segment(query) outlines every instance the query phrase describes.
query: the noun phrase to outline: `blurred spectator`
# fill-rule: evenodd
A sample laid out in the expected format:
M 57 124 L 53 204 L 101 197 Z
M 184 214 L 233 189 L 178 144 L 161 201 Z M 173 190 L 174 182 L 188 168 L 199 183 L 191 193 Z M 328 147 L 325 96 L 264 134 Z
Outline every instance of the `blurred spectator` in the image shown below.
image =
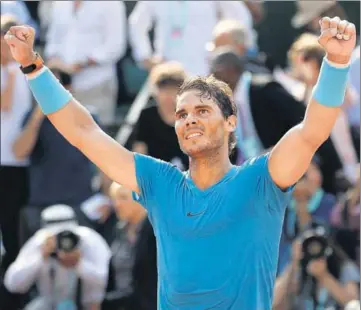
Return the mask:
M 350 123 L 352 135 L 358 156 L 360 159 L 360 151 L 359 147 L 360 137 L 360 115 L 361 111 L 360 102 L 360 46 L 358 45 L 354 51 L 352 61 L 351 59 L 350 77 L 349 81 L 351 90 L 353 94 L 351 92 L 350 101 L 351 101 L 349 105 L 345 107 L 345 111 L 347 114 Z
M 116 273 L 116 289 L 122 297 L 119 304 L 123 304 L 126 310 L 157 310 L 157 274 L 156 251 L 156 242 L 152 227 L 146 215 L 145 209 L 139 204 L 133 200 L 131 191 L 124 188 L 117 183 L 113 183 L 111 187 L 110 192 L 118 217 L 122 222 L 123 226 L 119 236 L 113 247 L 114 256 L 113 259 L 114 269 Z
M 269 73 L 270 71 L 265 65 L 265 61 L 260 54 L 255 54 L 251 56 L 246 53 L 248 53 L 247 42 L 250 35 L 249 30 L 244 27 L 240 21 L 236 20 L 222 20 L 217 23 L 213 31 L 212 36 L 212 42 L 207 43 L 206 48 L 210 54 L 212 53 L 218 48 L 226 46 L 232 47 L 237 53 L 240 57 L 241 56 L 245 57 L 245 69 L 253 73 Z
M 260 23 L 263 19 L 265 15 L 264 2 L 263 0 L 248 0 L 244 1 L 245 4 L 249 10 L 252 16 L 254 24 L 256 25 Z
M 278 272 L 282 273 L 285 266 L 289 264 L 291 256 L 291 245 L 299 233 L 303 231 L 312 221 L 323 222 L 321 223 L 329 224 L 332 210 L 336 203 L 336 198 L 334 195 L 324 192 L 321 187 L 322 181 L 322 176 L 317 163 L 317 159 L 313 159 L 307 171 L 300 181 L 296 185 L 293 194 L 293 198 L 286 211 L 283 227 L 283 232 L 281 238 L 279 252 L 279 268 Z
M 350 182 L 354 183 L 356 179 L 356 167 L 359 161 L 356 150 L 359 146 L 360 141 L 354 144 L 351 134 L 351 126 L 347 117 L 347 113 L 342 110 L 331 133 L 331 138 L 343 165 L 343 170 Z M 301 57 L 299 67 L 299 71 L 301 75 L 301 79 L 305 82 L 307 88 L 304 103 L 307 104 L 311 95 L 312 90 L 318 79 L 323 59 L 325 57 L 325 53 L 323 49 L 316 40 L 316 36 L 315 39 L 314 44 L 310 44 L 300 49 Z M 350 102 L 350 98 L 346 95 L 343 107 L 354 104 L 353 102 Z
M 29 173 L 29 181 L 30 185 L 29 198 L 27 205 L 21 212 L 21 237 L 23 242 L 40 228 L 40 215 L 42 210 L 50 205 L 61 203 L 69 205 L 73 207 L 77 215 L 81 225 L 87 226 L 91 226 L 91 222 L 80 209 L 81 204 L 93 196 L 98 189 L 93 187 L 93 182 L 96 171 L 92 163 L 77 149 L 68 142 L 64 138 L 44 115 L 39 107 L 34 107 L 22 120 L 23 128 L 16 138 L 13 147 L 15 157 L 18 159 L 30 158 Z
M 331 222 L 335 230 L 335 238 L 349 257 L 355 261 L 360 266 L 360 185 L 360 172 L 358 167 L 358 179 L 354 186 L 348 190 L 345 194 L 340 197 L 337 204 L 332 212 Z
M 36 30 L 38 29 L 38 26 L 29 13 L 28 9 L 24 2 L 25 1 L 21 1 L 15 0 L 17 1 L 1 1 L 1 5 L 0 9 L 2 15 L 8 15 L 8 14 L 13 16 L 18 20 L 19 24 L 24 24 L 28 25 L 32 27 Z
M 319 25 L 319 21 L 322 17 L 327 16 L 331 18 L 338 16 L 342 20 L 347 19 L 346 13 L 340 4 L 336 1 L 297 1 L 297 11 L 296 15 L 292 18 L 292 25 L 296 28 L 306 27 L 308 31 L 309 31 L 319 36 L 319 32 L 320 28 Z
M 79 309 L 83 307 L 92 310 L 100 310 L 100 306 L 105 294 L 105 289 L 107 285 L 109 262 L 111 254 L 109 247 L 99 234 L 86 227 L 78 226 L 75 215 L 71 207 L 64 205 L 53 205 L 43 211 L 41 216 L 44 227 L 28 240 L 21 250 L 18 257 L 6 273 L 4 282 L 9 291 L 20 293 L 26 293 L 35 283 L 39 292 L 39 297 L 35 298 L 28 307 L 35 310 L 66 309 Z
M 302 101 L 305 99 L 306 85 L 302 80 L 301 69 L 302 54 L 300 51 L 307 46 L 316 44 L 315 41 L 317 42 L 317 37 L 310 33 L 304 33 L 296 39 L 288 50 L 287 57 L 288 67 L 284 70 L 278 67 L 275 71 L 275 76 L 276 80 L 292 94 L 297 100 Z
M 40 31 L 39 35 L 42 42 L 45 42 L 48 29 L 51 22 L 52 14 L 51 14 L 53 6 L 55 1 L 39 1 L 37 10 L 38 18 L 39 16 Z
M 219 79 L 225 82 L 231 87 L 238 110 L 238 124 L 237 128 L 238 140 L 238 144 L 237 148 L 239 152 L 238 163 L 258 155 L 265 150 L 275 145 L 288 130 L 302 121 L 305 109 L 301 102 L 296 101 L 279 83 L 274 81 L 272 75 L 268 74 L 255 74 L 253 75 L 248 72 L 244 72 L 244 63 L 239 55 L 231 49 L 226 47 L 215 50 L 211 65 L 211 72 Z
M 0 279 L 2 273 L 6 271 L 9 266 L 16 258 L 20 249 L 19 240 L 19 228 L 20 210 L 26 204 L 28 195 L 28 187 L 27 168 L 29 161 L 27 155 L 20 159 L 16 157 L 12 149 L 13 143 L 22 129 L 22 121 L 26 113 L 31 107 L 32 101 L 32 97 L 25 78 L 20 70 L 18 65 L 12 58 L 9 47 L 4 41 L 4 36 L 10 27 L 18 24 L 17 20 L 11 15 L 1 15 L 1 101 L 0 105 L 1 125 L 0 185 L 0 195 L 1 199 L 0 216 L 0 225 L 2 241 L 5 250 L 5 254 L 2 261 L 0 252 Z M 0 309 L 7 309 L 16 308 L 17 298 L 5 291 L 3 286 L 0 283 Z
M 357 171 L 358 177 L 356 182 L 354 186 L 347 191 L 344 196 L 340 199 L 339 203 L 334 210 L 332 220 L 333 225 L 340 228 L 346 228 L 352 230 L 360 230 L 360 224 L 359 220 L 360 212 L 360 172 L 358 167 Z
M 153 96 L 157 104 L 146 108 L 141 113 L 135 131 L 133 151 L 140 153 L 149 155 L 162 160 L 172 163 L 177 166 L 182 170 L 188 169 L 188 157 L 181 151 L 174 128 L 176 101 L 178 90 L 186 78 L 186 74 L 183 68 L 180 64 L 173 62 L 167 62 L 157 66 L 151 71 L 150 80 Z
M 355 49 L 353 53 L 353 57 L 351 61 L 350 78 L 350 83 L 354 88 L 359 96 L 360 94 L 360 45 L 358 45 Z
M 276 279 L 274 295 L 273 309 L 278 310 L 330 309 L 342 309 L 350 301 L 359 298 L 358 287 L 360 280 L 360 276 L 359 271 L 354 263 L 350 261 L 337 244 L 334 244 L 323 228 L 316 225 L 306 231 L 301 239 L 294 242 L 292 252 L 292 260 L 282 275 Z M 310 241 L 311 234 L 313 239 L 313 253 L 311 247 L 311 242 L 309 249 L 305 245 L 306 240 Z M 319 253 L 320 257 L 311 256 Z
M 138 1 L 129 18 L 130 35 L 129 39 L 132 46 L 134 58 L 149 70 L 155 65 L 163 61 L 178 61 L 183 65 L 187 73 L 194 75 L 204 75 L 208 74 L 206 43 L 211 39 L 213 29 L 217 22 L 222 19 L 233 19 L 241 21 L 252 35 L 253 27 L 252 17 L 248 9 L 243 2 L 237 1 Z M 152 27 L 155 23 L 154 41 L 155 49 L 153 53 L 148 34 Z M 252 50 L 255 46 L 255 42 L 250 35 L 250 40 L 247 45 Z
M 72 85 L 74 96 L 85 105 L 94 108 L 102 125 L 113 125 L 117 94 L 117 86 L 116 63 L 126 52 L 126 23 L 125 6 L 122 1 L 72 1 L 68 2 L 54 1 L 45 50 L 49 66 L 56 67 L 72 75 Z

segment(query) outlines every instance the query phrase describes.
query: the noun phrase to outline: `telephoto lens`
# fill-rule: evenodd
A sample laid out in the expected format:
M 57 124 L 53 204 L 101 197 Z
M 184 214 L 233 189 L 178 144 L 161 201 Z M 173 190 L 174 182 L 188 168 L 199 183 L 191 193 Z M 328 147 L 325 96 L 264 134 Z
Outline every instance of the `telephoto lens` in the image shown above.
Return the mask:
M 321 226 L 313 227 L 305 231 L 302 236 L 302 244 L 303 256 L 304 254 L 303 260 L 306 266 L 311 260 L 322 258 L 326 258 L 332 254 L 332 249 L 329 245 L 328 241 L 328 237 L 325 228 Z
M 76 249 L 79 243 L 79 236 L 73 232 L 65 230 L 57 234 L 56 238 L 57 242 L 57 250 L 60 251 L 66 252 L 70 252 Z

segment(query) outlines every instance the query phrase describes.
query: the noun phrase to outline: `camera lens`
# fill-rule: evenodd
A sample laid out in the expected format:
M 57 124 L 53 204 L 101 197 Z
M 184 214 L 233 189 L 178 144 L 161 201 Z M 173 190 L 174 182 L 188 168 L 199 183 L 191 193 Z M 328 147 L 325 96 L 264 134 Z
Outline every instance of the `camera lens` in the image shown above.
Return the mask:
M 77 235 L 70 231 L 63 231 L 57 235 L 57 246 L 58 250 L 66 252 L 70 252 L 74 250 L 77 246 L 79 241 L 79 237 Z

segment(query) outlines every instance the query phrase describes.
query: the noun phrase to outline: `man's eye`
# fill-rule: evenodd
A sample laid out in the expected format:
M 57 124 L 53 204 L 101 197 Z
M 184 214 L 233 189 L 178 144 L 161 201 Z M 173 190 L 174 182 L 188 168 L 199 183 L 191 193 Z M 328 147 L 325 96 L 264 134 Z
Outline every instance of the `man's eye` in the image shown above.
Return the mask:
M 204 109 L 202 109 L 198 112 L 202 115 L 204 115 L 208 113 L 208 110 Z
M 179 116 L 179 119 L 184 119 L 188 116 L 187 115 L 186 113 L 183 113 L 179 114 L 178 118 Z

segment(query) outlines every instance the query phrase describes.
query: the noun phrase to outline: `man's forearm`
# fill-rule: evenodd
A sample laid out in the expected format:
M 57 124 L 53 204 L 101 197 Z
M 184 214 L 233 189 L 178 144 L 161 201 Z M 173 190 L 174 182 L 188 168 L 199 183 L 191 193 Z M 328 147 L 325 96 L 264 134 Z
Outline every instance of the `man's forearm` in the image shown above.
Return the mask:
M 327 273 L 323 276 L 323 277 L 319 279 L 320 283 L 327 289 L 338 304 L 343 305 L 354 299 L 356 299 L 359 297 L 351 295 L 346 288 L 337 281 L 331 274 Z
M 317 149 L 330 135 L 332 130 L 341 111 L 341 106 L 343 102 L 344 95 L 346 88 L 347 78 L 347 74 L 349 70 L 349 64 L 337 63 L 330 61 L 329 56 L 324 59 L 318 81 L 313 91 L 313 94 L 307 108 L 302 128 L 302 133 L 308 142 Z
M 30 87 L 36 99 L 44 113 L 60 133 L 74 146 L 78 147 L 81 142 L 81 138 L 84 131 L 98 127 L 91 115 L 85 108 L 72 97 L 58 81 L 54 82 L 56 79 L 49 69 L 44 67 L 37 72 L 27 75 Z

